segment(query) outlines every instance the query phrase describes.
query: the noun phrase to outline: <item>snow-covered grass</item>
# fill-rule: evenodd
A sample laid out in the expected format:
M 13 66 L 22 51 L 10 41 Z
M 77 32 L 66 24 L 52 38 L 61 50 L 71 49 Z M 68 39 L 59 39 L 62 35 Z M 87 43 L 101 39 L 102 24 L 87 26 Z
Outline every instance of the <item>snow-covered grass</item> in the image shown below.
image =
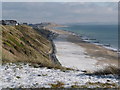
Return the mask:
M 48 69 L 44 67 L 45 68 L 35 68 L 31 66 L 28 65 L 30 64 L 21 64 L 23 63 L 18 64 L 14 64 L 10 63 L 12 64 L 7 64 L 0 66 L 0 88 L 55 88 L 55 87 L 59 88 L 61 87 L 68 88 L 77 86 L 78 87 L 87 87 L 91 88 L 98 87 L 103 87 L 100 85 L 106 86 L 106 84 L 110 87 L 117 87 L 118 80 L 112 75 L 104 75 L 100 76 L 94 75 L 85 75 L 84 72 L 80 71 L 64 71 L 64 72 L 58 69 L 57 70 L 53 69 Z

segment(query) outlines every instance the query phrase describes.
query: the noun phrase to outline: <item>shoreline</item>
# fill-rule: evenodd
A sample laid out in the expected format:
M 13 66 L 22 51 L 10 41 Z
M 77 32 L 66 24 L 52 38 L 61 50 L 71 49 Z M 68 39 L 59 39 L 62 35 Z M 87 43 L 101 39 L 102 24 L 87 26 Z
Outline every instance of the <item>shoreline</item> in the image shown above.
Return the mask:
M 72 32 L 62 30 L 58 30 L 52 29 L 49 28 L 49 30 L 60 35 L 68 35 L 68 37 L 63 38 L 62 36 L 63 41 L 65 38 L 66 40 L 62 42 L 68 42 L 72 44 L 73 43 L 78 46 L 75 47 L 80 46 L 77 48 L 81 48 L 80 47 L 84 49 L 83 51 L 82 49 L 82 53 L 85 54 L 81 56 L 87 55 L 85 56 L 90 57 L 85 59 L 86 58 L 84 58 L 86 61 L 86 62 L 83 63 L 83 64 L 86 63 L 86 64 L 87 66 L 87 59 L 88 60 L 91 59 L 93 60 L 89 61 L 88 62 L 89 62 L 88 65 L 90 62 L 91 64 L 92 67 L 92 65 L 96 65 L 96 69 L 93 70 L 95 70 L 102 69 L 107 66 L 111 65 L 113 66 L 117 66 L 118 68 L 118 54 L 117 52 L 106 48 L 100 45 L 98 45 L 84 41 L 81 37 Z M 61 64 L 63 63 L 64 65 L 64 62 L 63 62 L 61 63 L 61 61 L 59 59 L 59 55 L 58 57 L 56 53 L 56 57 L 57 57 Z M 61 44 L 59 43 L 60 44 L 55 44 L 57 48 L 56 49 L 58 48 L 57 45 L 59 46 Z M 59 37 L 58 40 L 58 42 L 60 38 L 61 40 L 61 37 Z M 59 53 L 59 50 L 57 50 L 57 53 Z M 93 63 L 91 63 L 91 62 L 93 61 Z M 63 45 L 62 47 L 64 47 Z M 81 53 L 80 51 L 79 53 Z M 54 41 L 55 43 L 55 40 Z M 77 52 L 77 49 L 76 50 Z M 74 58 L 73 59 L 74 61 Z M 85 65 L 84 66 L 85 68 Z
M 118 59 L 118 53 L 117 52 L 110 49 L 108 49 L 102 46 L 91 43 L 86 42 L 82 41 L 83 42 L 79 41 L 79 38 L 77 42 L 77 40 L 76 41 L 69 39 L 68 40 L 75 43 L 84 48 L 86 49 L 84 50 L 88 53 L 86 54 L 92 58 L 96 59 L 97 61 L 96 65 L 97 63 L 99 66 L 99 63 L 102 67 L 103 64 L 107 64 L 105 65 L 107 66 L 111 65 L 109 66 L 113 65 L 114 67 L 114 65 L 118 67 L 118 62 L 119 64 Z M 76 36 L 74 37 L 77 39 Z
M 69 67 L 76 66 L 76 69 L 78 70 L 62 70 L 58 68 L 52 68 L 45 66 L 47 67 L 41 67 L 41 66 L 29 63 L 7 63 L 0 66 L 0 74 L 1 78 L 0 83 L 0 89 L 5 88 L 118 88 L 119 86 L 119 84 L 118 75 L 114 74 L 102 75 L 96 75 L 94 74 L 90 75 L 88 71 L 89 70 L 97 69 L 93 66 L 95 66 L 97 60 L 94 59 L 96 58 L 91 58 L 90 54 L 86 52 L 87 48 L 83 47 L 87 42 L 85 43 L 84 41 L 83 46 L 78 44 L 80 44 L 80 40 L 77 36 L 73 36 L 73 35 L 69 33 L 64 31 L 60 31 L 50 30 L 51 33 L 48 33 L 47 36 L 48 38 L 51 42 L 52 43 L 51 48 L 49 54 L 52 60 L 50 61 L 58 60 L 58 65 L 60 61 L 61 65 L 62 64 L 61 66 Z M 59 36 L 57 37 L 55 36 L 59 33 Z M 51 55 L 53 55 L 53 59 L 52 57 Z M 55 37 L 57 38 L 55 39 L 54 39 Z M 82 45 L 82 40 L 81 43 Z
M 120 53 L 120 50 L 114 47 L 111 47 L 111 45 L 106 43 L 107 44 L 103 44 L 98 41 L 95 40 L 98 40 L 94 38 L 90 38 L 86 36 L 77 34 L 77 33 L 71 31 L 63 30 L 63 31 L 70 33 L 73 35 L 79 36 L 77 37 L 80 38 L 84 41 L 88 43 L 94 44 L 102 47 L 115 52 Z M 63 29 L 54 29 L 57 30 L 61 30 Z M 93 41 L 95 42 L 92 42 Z

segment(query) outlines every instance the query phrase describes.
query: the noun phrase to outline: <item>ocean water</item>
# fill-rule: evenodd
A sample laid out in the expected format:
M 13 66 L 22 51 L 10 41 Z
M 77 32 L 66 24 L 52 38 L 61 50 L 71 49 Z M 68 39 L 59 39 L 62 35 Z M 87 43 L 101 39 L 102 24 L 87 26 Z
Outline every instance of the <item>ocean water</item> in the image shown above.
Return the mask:
M 83 38 L 87 40 L 88 39 L 89 39 L 88 41 L 92 43 L 101 44 L 106 47 L 116 49 L 118 49 L 118 26 L 116 25 L 68 25 L 68 27 L 58 27 L 57 29 L 65 30 L 73 32 L 81 36 L 83 36 Z

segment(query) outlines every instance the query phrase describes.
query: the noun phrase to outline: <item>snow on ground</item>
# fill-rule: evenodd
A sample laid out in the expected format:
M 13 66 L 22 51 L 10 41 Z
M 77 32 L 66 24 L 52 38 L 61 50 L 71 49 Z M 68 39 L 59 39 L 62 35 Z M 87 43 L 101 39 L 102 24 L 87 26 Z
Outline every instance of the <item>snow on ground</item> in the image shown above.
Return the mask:
M 83 72 L 79 71 L 68 71 L 64 72 L 59 70 L 43 68 L 35 68 L 31 66 L 27 65 L 29 64 L 24 64 L 20 63 L 22 64 L 8 64 L 0 66 L 0 89 L 3 88 L 21 88 L 19 87 L 24 88 L 39 88 L 43 87 L 45 88 L 49 88 L 52 86 L 49 84 L 53 84 L 57 82 L 57 81 L 62 82 L 65 84 L 64 87 L 68 87 L 68 88 L 72 86 L 70 85 L 75 85 L 76 82 L 78 86 L 79 85 L 83 85 L 87 83 L 88 82 L 92 82 L 96 83 L 94 82 L 105 83 L 116 83 L 116 85 L 118 81 L 117 80 L 114 76 L 110 75 L 104 76 L 98 76 L 92 75 L 94 76 L 85 75 Z
M 85 49 L 78 45 L 71 42 L 68 42 L 66 39 L 66 37 L 69 35 L 67 35 L 62 34 L 58 36 L 54 41 L 57 51 L 56 57 L 57 57 L 60 63 L 64 66 L 77 69 L 83 70 L 87 70 L 91 71 L 92 69 L 92 71 L 97 69 L 100 68 L 98 69 L 102 68 L 102 66 L 96 65 L 97 61 L 98 60 L 94 60 L 96 59 L 89 57 L 91 56 L 85 55 L 85 52 L 86 54 Z
M 67 35 L 63 35 L 54 40 L 57 50 L 57 57 L 60 62 L 63 66 L 75 68 L 79 69 L 79 71 L 64 71 L 64 72 L 58 69 L 57 70 L 53 69 L 41 68 L 35 68 L 31 66 L 28 64 L 18 63 L 20 64 L 9 64 L 1 65 L 0 68 L 0 89 L 5 88 L 50 88 L 52 87 L 51 84 L 56 84 L 58 81 L 64 83 L 62 87 L 69 88 L 73 85 L 77 85 L 76 84 L 80 86 L 83 85 L 88 85 L 86 84 L 90 82 L 93 83 L 97 83 L 97 86 L 96 86 L 92 84 L 91 86 L 86 86 L 89 88 L 98 87 L 98 84 L 102 83 L 104 84 L 109 83 L 109 85 L 112 84 L 118 84 L 118 80 L 115 76 L 111 75 L 98 76 L 96 75 L 86 75 L 80 70 L 93 70 L 97 68 L 97 66 L 95 66 L 97 61 L 93 58 L 88 57 L 90 56 L 85 55 L 86 52 L 85 52 L 84 48 L 81 47 L 73 43 L 69 42 L 66 42 L 68 41 L 64 39 L 68 36 Z

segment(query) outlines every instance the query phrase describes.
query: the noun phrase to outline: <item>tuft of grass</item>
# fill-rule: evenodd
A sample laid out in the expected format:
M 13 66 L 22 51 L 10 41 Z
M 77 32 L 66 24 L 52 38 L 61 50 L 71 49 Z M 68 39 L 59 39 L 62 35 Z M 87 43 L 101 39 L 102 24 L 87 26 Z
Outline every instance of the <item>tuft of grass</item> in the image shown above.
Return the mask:
M 92 87 L 90 86 L 97 88 L 118 88 L 118 85 L 114 83 L 101 83 L 97 82 L 91 83 L 93 82 L 88 82 L 85 84 L 89 87 Z
M 42 76 L 49 76 L 46 74 L 42 74 Z
M 9 47 L 13 47 L 9 42 L 5 41 L 4 40 L 4 44 L 8 45 Z
M 84 85 L 78 85 L 76 84 L 71 86 L 71 88 L 92 88 L 90 87 L 95 88 L 119 88 L 119 86 L 117 84 L 113 83 L 107 83 L 93 82 L 88 82 Z
M 14 37 L 10 36 L 9 35 L 9 40 L 16 44 L 17 46 L 22 47 L 23 47 L 23 44 L 18 42 Z
M 115 66 L 108 66 L 103 69 L 93 72 L 94 75 L 104 75 L 113 74 L 120 75 L 120 68 Z
M 64 84 L 65 85 L 63 82 L 57 81 L 57 83 L 55 84 L 48 84 L 51 85 L 51 88 L 64 88 Z
M 71 88 L 80 88 L 82 86 L 76 85 L 72 85 Z

